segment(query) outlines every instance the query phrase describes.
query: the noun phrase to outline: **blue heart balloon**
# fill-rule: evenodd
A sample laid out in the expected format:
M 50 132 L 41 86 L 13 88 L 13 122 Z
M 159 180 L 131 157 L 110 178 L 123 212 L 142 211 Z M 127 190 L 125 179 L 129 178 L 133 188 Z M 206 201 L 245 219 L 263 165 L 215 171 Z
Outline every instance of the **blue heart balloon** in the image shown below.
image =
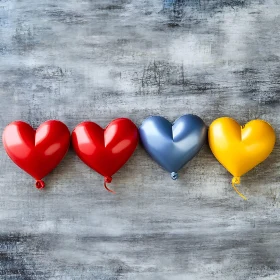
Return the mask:
M 179 118 L 172 124 L 165 118 L 158 116 L 152 116 L 145 119 L 139 129 L 140 138 L 145 149 L 154 160 L 165 169 L 171 173 L 172 179 L 176 180 L 178 176 L 177 172 L 198 153 L 205 142 L 207 134 L 207 128 L 202 119 L 195 115 L 187 114 L 189 115 L 184 115 Z

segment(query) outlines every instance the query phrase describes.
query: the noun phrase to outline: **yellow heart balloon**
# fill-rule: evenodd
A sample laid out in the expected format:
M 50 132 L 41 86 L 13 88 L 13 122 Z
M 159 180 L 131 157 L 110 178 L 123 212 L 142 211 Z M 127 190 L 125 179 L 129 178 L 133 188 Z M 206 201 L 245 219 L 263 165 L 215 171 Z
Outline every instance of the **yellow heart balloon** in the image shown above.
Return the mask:
M 276 138 L 274 130 L 270 124 L 262 120 L 253 120 L 249 122 L 244 126 L 240 126 L 235 120 L 228 117 L 222 117 L 213 121 L 209 128 L 208 136 L 209 140 L 209 144 L 212 152 L 218 161 L 234 176 L 232 180 L 232 186 L 241 197 L 246 200 L 246 197 L 239 192 L 235 185 L 236 184 L 240 184 L 240 176 L 246 173 L 267 158 L 272 151 L 275 144 Z

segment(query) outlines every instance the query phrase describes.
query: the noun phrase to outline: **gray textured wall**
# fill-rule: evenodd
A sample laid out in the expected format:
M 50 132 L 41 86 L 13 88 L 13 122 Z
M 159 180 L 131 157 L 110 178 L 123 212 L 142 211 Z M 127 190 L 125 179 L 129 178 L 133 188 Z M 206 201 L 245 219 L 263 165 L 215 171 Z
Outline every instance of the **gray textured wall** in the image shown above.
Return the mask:
M 72 129 L 82 120 L 93 120 L 104 126 L 115 117 L 130 117 L 138 126 L 147 115 L 153 114 L 166 116 L 170 121 L 185 113 L 194 113 L 203 118 L 208 125 L 217 117 L 228 115 L 243 123 L 254 118 L 261 118 L 270 122 L 276 130 L 278 142 L 273 153 L 268 160 L 242 178 L 241 191 L 250 199 L 246 203 L 230 188 L 231 175 L 214 159 L 207 145 L 194 160 L 180 172 L 181 179 L 175 182 L 149 158 L 140 146 L 125 168 L 115 175 L 112 187 L 118 194 L 113 195 L 104 190 L 101 177 L 80 162 L 71 150 L 55 171 L 45 178 L 47 187 L 43 192 L 35 189 L 33 180 L 10 161 L 0 146 L 0 279 L 79 279 L 124 280 L 160 279 L 169 280 L 220 279 L 225 280 L 280 279 L 279 185 L 280 177 L 279 139 L 280 129 L 280 49 L 280 1 L 266 0 L 255 1 L 235 0 L 163 0 L 69 0 L 65 1 L 45 0 L 0 0 L 0 131 L 12 120 L 21 119 L 35 126 L 48 119 L 61 119 Z

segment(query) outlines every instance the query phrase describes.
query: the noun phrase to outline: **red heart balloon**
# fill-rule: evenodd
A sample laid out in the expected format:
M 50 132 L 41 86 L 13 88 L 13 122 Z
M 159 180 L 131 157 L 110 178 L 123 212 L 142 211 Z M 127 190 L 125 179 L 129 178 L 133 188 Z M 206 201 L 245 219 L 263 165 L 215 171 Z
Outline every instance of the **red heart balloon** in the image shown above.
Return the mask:
M 127 161 L 133 153 L 137 146 L 138 140 L 138 130 L 135 124 L 131 120 L 124 118 L 114 119 L 105 129 L 102 128 L 94 122 L 84 122 L 76 126 L 72 133 L 72 143 L 75 151 L 81 160 L 91 168 L 98 172 L 100 174 L 104 176 L 104 185 L 107 190 L 112 191 L 107 188 L 106 183 L 110 183 L 112 179 L 111 176 L 117 172 Z
M 20 121 L 13 122 L 6 127 L 3 133 L 3 143 L 7 153 L 14 163 L 37 180 L 36 185 L 37 188 L 44 188 L 44 182 L 40 180 L 55 168 L 66 154 L 70 143 L 70 132 L 65 124 L 56 120 L 50 120 L 41 124 L 37 130 L 35 130 L 27 123 Z

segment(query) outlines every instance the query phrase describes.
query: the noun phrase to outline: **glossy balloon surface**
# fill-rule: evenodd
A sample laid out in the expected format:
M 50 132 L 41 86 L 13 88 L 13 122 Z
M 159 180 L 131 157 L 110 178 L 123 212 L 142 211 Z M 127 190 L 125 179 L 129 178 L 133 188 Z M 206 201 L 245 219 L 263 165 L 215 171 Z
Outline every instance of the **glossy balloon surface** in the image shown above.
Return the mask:
M 133 153 L 138 144 L 138 130 L 134 123 L 128 119 L 124 118 L 120 118 L 113 121 L 104 129 L 95 123 L 93 122 L 84 122 L 76 126 L 76 127 L 72 133 L 72 143 L 76 153 L 84 163 L 105 177 L 109 177 L 116 173 L 127 161 Z
M 55 168 L 66 154 L 70 143 L 70 133 L 66 125 L 59 121 L 55 120 L 50 120 L 41 124 L 37 130 L 35 130 L 27 123 L 20 121 L 13 122 L 6 127 L 3 133 L 3 143 L 7 153 L 14 163 L 37 180 L 40 180 Z
M 209 135 L 208 133 L 210 147 L 214 155 L 217 159 L 233 176 L 239 177 L 247 172 L 266 159 L 273 149 L 276 138 L 273 128 L 266 122 L 262 120 L 253 120 L 249 122 L 244 126 L 240 126 L 235 120 L 227 117 L 223 117 L 213 121 L 209 128 Z
M 146 119 L 142 124 L 139 129 L 140 138 L 144 148 L 153 159 L 166 170 L 170 172 L 176 172 L 180 169 L 197 154 L 205 142 L 207 135 L 207 128 L 202 119 L 194 115 L 184 115 L 177 119 L 173 124 L 164 118 L 159 116 L 152 116 Z

